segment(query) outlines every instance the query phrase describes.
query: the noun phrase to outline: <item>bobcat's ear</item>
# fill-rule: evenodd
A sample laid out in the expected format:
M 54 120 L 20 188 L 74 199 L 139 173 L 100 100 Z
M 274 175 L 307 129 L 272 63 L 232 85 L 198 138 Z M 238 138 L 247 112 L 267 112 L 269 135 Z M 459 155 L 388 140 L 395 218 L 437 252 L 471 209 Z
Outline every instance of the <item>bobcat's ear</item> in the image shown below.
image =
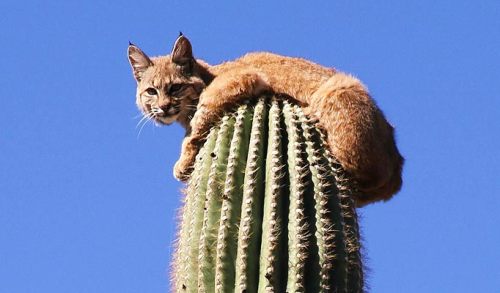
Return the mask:
M 173 62 L 179 66 L 180 66 L 183 72 L 188 74 L 192 73 L 194 59 L 192 51 L 192 47 L 190 42 L 181 32 L 180 35 L 177 39 L 172 50 L 171 57 Z
M 131 43 L 129 43 L 128 50 L 128 58 L 133 71 L 134 76 L 137 82 L 141 82 L 140 81 L 144 72 L 148 67 L 152 65 L 152 62 L 146 54 L 140 49 L 136 46 Z

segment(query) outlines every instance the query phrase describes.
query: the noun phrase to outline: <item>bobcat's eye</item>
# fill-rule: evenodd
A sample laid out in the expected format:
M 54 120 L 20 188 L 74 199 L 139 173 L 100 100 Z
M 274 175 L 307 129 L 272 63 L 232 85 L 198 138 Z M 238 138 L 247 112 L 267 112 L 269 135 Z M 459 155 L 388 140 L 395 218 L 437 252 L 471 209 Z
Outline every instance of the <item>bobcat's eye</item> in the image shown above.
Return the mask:
M 150 95 L 157 95 L 157 92 L 155 88 L 149 88 L 145 91 Z
M 183 84 L 177 83 L 179 84 L 174 84 L 170 85 L 167 91 L 168 94 L 171 95 L 175 94 L 175 93 L 180 91 L 183 87 Z

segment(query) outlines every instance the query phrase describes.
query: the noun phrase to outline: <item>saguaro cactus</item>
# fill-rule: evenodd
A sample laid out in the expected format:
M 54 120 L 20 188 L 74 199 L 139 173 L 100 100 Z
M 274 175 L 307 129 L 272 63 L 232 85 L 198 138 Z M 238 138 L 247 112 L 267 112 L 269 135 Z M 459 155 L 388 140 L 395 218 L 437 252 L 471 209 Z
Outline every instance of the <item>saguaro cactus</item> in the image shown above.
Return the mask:
M 328 152 L 322 135 L 305 116 L 300 107 L 289 102 L 272 97 L 263 97 L 253 105 L 242 105 L 233 113 L 228 113 L 210 133 L 196 160 L 194 172 L 189 182 L 181 217 L 181 223 L 173 270 L 175 292 L 363 292 L 363 280 L 357 219 L 351 194 L 352 189 L 340 166 Z

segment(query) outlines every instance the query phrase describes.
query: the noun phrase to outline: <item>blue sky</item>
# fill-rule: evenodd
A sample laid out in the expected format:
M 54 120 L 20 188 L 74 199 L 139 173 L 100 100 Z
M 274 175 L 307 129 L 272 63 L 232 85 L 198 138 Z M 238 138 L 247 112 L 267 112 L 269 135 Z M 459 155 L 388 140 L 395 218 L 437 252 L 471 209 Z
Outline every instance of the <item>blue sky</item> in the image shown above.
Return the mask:
M 192 40 L 195 55 L 212 63 L 235 58 L 249 51 L 262 50 L 302 57 L 354 74 L 364 82 L 397 131 L 398 144 L 406 160 L 403 189 L 391 202 L 366 207 L 361 210 L 368 280 L 372 292 L 498 292 L 500 285 L 500 218 L 499 214 L 500 168 L 500 1 L 336 1 L 320 3 L 285 1 L 243 1 L 236 3 L 199 4 L 189 1 L 23 1 L 3 0 L 0 4 L 1 107 L 0 118 L 0 292 L 168 292 L 168 268 L 176 227 L 176 210 L 179 206 L 181 185 L 172 178 L 171 169 L 177 158 L 183 133 L 178 125 L 160 128 L 147 125 L 138 138 L 135 85 L 126 57 L 127 41 L 133 41 L 150 55 L 167 54 L 180 29 Z

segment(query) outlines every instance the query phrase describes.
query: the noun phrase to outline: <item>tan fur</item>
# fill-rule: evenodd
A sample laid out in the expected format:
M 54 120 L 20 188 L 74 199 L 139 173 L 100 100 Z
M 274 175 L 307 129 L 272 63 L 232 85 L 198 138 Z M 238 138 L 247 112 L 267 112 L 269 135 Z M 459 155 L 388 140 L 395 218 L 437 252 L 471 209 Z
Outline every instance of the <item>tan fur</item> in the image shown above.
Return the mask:
M 299 102 L 310 117 L 317 119 L 319 127 L 327 133 L 327 141 L 331 151 L 345 169 L 357 181 L 361 194 L 356 197 L 358 206 L 378 200 L 387 200 L 400 189 L 402 183 L 401 176 L 403 160 L 396 147 L 393 130 L 360 81 L 351 76 L 300 58 L 292 58 L 269 53 L 250 53 L 236 60 L 212 66 L 193 58 L 191 44 L 182 34 L 176 42 L 171 55 L 152 59 L 152 65 L 140 67 L 134 61 L 134 54 L 137 47 L 129 48 L 129 56 L 138 84 L 138 106 L 146 114 L 150 107 L 141 96 L 146 88 L 152 85 L 162 88 L 172 83 L 184 82 L 191 89 L 182 104 L 180 113 L 170 120 L 160 117 L 153 117 L 162 124 L 175 119 L 186 127 L 187 135 L 183 142 L 181 157 L 174 168 L 174 175 L 181 180 L 188 180 L 196 154 L 203 143 L 210 128 L 224 112 L 232 109 L 246 100 L 268 93 L 285 95 Z M 187 124 L 194 112 L 194 118 Z M 197 111 L 193 110 L 197 102 Z

